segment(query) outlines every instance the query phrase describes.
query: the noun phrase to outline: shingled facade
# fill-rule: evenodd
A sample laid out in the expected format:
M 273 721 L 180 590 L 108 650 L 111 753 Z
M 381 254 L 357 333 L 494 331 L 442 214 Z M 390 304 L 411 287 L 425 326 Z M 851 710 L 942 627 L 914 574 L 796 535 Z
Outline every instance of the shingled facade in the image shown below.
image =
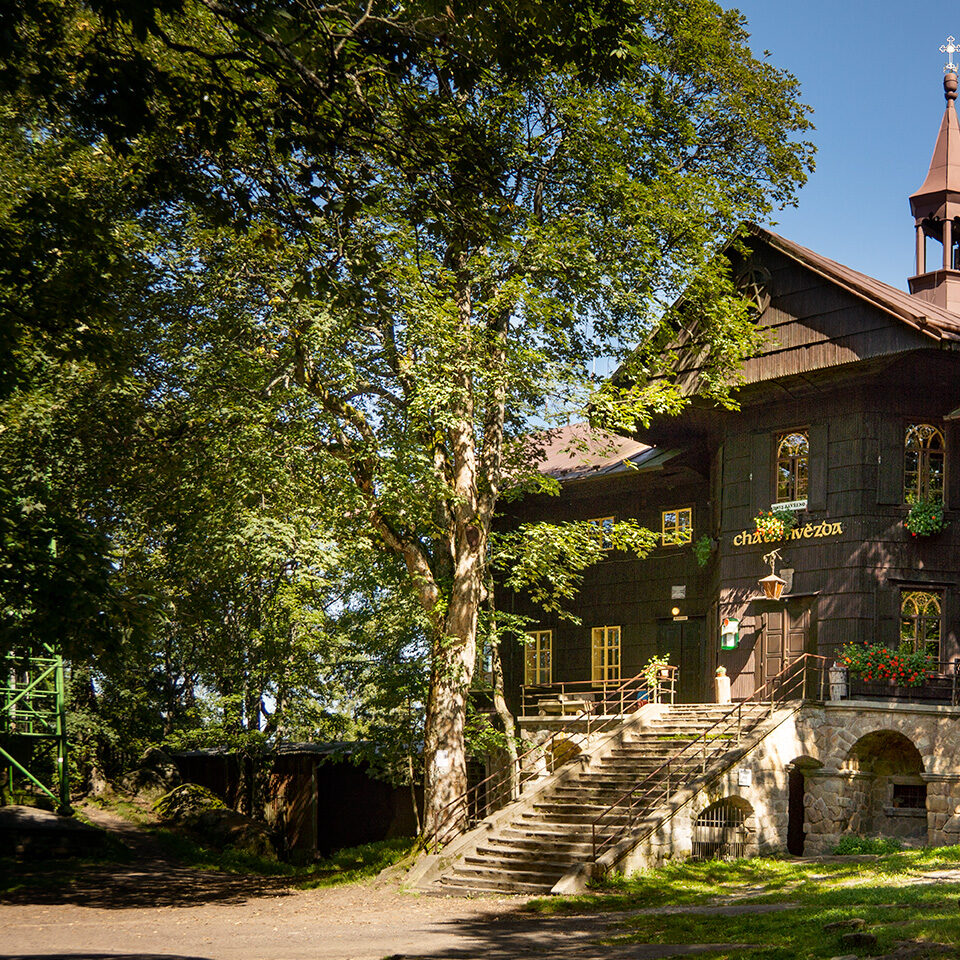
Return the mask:
M 548 433 L 542 469 L 562 480 L 562 496 L 527 498 L 507 522 L 537 519 L 594 519 L 600 535 L 610 519 L 635 518 L 663 535 L 662 542 L 645 561 L 613 551 L 589 572 L 574 606 L 582 625 L 544 615 L 518 595 L 500 601 L 533 619 L 532 643 L 508 656 L 507 675 L 515 693 L 524 684 L 629 677 L 657 653 L 679 667 L 679 699 L 692 702 L 713 700 L 715 668 L 725 666 L 735 699 L 748 697 L 801 652 L 834 657 L 843 643 L 907 643 L 933 653 L 939 667 L 926 692 L 933 701 L 947 699 L 960 652 L 960 312 L 953 312 L 953 285 L 960 280 L 960 132 L 955 111 L 956 77 L 946 81 L 947 107 L 928 176 L 911 201 L 917 228 L 917 269 L 907 294 L 759 227 L 749 229 L 749 257 L 738 268 L 754 299 L 767 344 L 744 368 L 737 412 L 696 400 L 679 416 L 659 418 L 632 438 L 604 439 L 580 424 Z M 933 536 L 915 536 L 904 526 L 912 501 L 942 501 L 947 527 Z M 753 518 L 776 507 L 793 513 L 797 526 L 782 544 L 759 543 Z M 770 571 L 761 558 L 777 545 L 781 553 L 775 569 L 788 582 L 781 601 L 764 600 L 757 581 Z M 721 649 L 720 626 L 726 619 L 740 626 L 736 648 Z M 697 378 L 696 362 L 678 347 L 678 366 L 691 386 Z M 926 245 L 943 247 L 942 261 L 927 265 Z

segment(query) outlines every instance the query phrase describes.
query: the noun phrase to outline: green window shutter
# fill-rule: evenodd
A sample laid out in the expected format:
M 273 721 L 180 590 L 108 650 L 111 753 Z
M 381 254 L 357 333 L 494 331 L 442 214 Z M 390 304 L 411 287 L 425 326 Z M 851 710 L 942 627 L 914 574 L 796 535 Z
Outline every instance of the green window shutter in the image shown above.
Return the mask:
M 807 509 L 811 511 L 823 511 L 827 508 L 828 464 L 828 424 L 811 424 L 808 432 L 809 448 Z
M 878 480 L 877 500 L 881 504 L 900 504 L 903 500 L 904 427 L 899 418 L 884 417 L 879 423 L 877 476 Z

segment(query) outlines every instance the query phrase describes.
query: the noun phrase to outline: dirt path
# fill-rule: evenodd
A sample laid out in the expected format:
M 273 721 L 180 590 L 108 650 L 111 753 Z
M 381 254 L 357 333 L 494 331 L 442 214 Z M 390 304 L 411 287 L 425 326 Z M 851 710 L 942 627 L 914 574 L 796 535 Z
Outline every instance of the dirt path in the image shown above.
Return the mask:
M 635 960 L 702 953 L 711 945 L 683 945 L 673 949 L 638 944 L 617 948 L 599 945 L 597 941 L 616 932 L 628 914 L 544 917 L 524 912 L 525 897 L 469 899 L 409 895 L 392 883 L 378 882 L 307 891 L 289 889 L 282 879 L 254 878 L 190 869 L 168 860 L 146 832 L 110 814 L 88 809 L 87 816 L 120 837 L 138 854 L 135 864 L 100 864 L 73 876 L 67 885 L 51 882 L 6 895 L 0 906 L 0 958 L 26 960 L 41 958 L 155 960 L 381 960 L 385 957 L 431 960 L 509 960 L 539 956 L 585 960 Z M 33 866 L 34 877 L 43 872 Z
M 381 960 L 385 957 L 421 958 L 425 960 L 512 960 L 539 956 L 585 960 L 622 960 L 702 953 L 708 945 L 691 945 L 671 950 L 634 944 L 624 948 L 602 947 L 595 941 L 612 933 L 626 915 L 540 917 L 523 912 L 523 898 L 467 899 L 407 895 L 388 885 L 366 884 L 311 891 L 256 891 L 237 887 L 230 898 L 208 899 L 202 887 L 193 905 L 163 903 L 156 906 L 98 903 L 83 905 L 72 896 L 50 896 L 45 903 L 0 904 L 1 957 L 20 960 L 55 957 L 76 960 L 123 957 L 127 960 L 345 960 Z

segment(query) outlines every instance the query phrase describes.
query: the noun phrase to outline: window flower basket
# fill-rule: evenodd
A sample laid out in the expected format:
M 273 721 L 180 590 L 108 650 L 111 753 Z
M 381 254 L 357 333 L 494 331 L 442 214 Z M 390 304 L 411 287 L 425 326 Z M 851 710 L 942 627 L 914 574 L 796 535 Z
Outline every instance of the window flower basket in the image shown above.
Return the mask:
M 790 532 L 796 525 L 796 515 L 790 510 L 773 510 L 769 511 L 762 511 L 753 519 L 760 542 L 775 542 L 785 539 Z
M 929 653 L 912 649 L 908 644 L 901 644 L 897 651 L 878 644 L 872 645 L 848 644 L 842 648 L 837 663 L 847 668 L 851 674 L 858 674 L 866 682 L 877 682 L 888 681 L 898 686 L 915 687 L 922 686 L 928 675 L 934 672 L 936 666 L 933 658 Z
M 904 525 L 913 537 L 925 537 L 939 533 L 948 525 L 944 518 L 944 506 L 942 500 L 913 498 L 908 500 L 910 507 Z

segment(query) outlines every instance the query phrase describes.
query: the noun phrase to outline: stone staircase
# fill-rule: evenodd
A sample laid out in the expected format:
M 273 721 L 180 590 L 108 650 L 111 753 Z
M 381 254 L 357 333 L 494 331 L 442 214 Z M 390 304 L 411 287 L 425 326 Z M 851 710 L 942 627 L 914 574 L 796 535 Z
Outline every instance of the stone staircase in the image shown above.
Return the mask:
M 655 725 L 635 729 L 626 725 L 622 737 L 578 772 L 545 789 L 532 803 L 516 802 L 511 806 L 519 808 L 514 816 L 497 816 L 497 825 L 487 831 L 441 874 L 440 878 L 420 888 L 461 895 L 495 893 L 546 894 L 576 864 L 592 861 L 592 823 L 615 801 L 659 768 L 665 761 L 706 732 L 731 709 L 730 705 L 695 704 L 664 707 Z M 704 777 L 698 748 L 671 765 L 670 794 Z M 766 704 L 751 704 L 743 708 L 740 748 L 749 747 L 770 711 Z M 659 820 L 655 800 L 648 807 L 633 810 L 633 825 L 645 821 L 652 827 Z M 628 825 L 628 813 L 616 811 L 604 819 L 605 831 Z M 737 747 L 735 734 L 728 749 L 709 763 L 706 776 L 726 766 L 724 758 Z M 717 739 L 705 739 L 709 750 L 716 751 Z

